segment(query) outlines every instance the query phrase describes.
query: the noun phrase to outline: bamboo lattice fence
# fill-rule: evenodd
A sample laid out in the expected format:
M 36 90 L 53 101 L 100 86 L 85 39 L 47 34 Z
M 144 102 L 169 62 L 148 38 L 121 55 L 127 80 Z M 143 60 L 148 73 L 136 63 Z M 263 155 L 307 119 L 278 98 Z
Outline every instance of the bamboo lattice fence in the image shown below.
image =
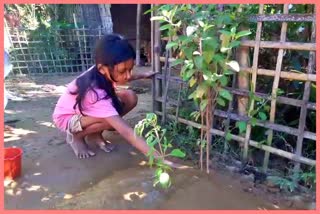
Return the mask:
M 263 168 L 265 172 L 269 167 L 270 154 L 276 155 L 293 161 L 295 170 L 298 171 L 302 163 L 313 167 L 316 163 L 315 158 L 303 157 L 302 152 L 303 146 L 308 143 L 316 143 L 316 133 L 305 130 L 306 124 L 307 112 L 316 110 L 316 104 L 309 101 L 311 83 L 316 83 L 315 57 L 316 50 L 315 37 L 315 14 L 288 14 L 288 3 L 283 6 L 283 14 L 269 15 L 264 13 L 264 5 L 259 5 L 259 14 L 249 17 L 248 21 L 253 22 L 257 22 L 255 41 L 248 40 L 242 41 L 239 49 L 240 59 L 247 56 L 241 52 L 241 48 L 253 48 L 253 54 L 252 65 L 248 66 L 239 61 L 242 73 L 251 76 L 251 82 L 255 95 L 269 101 L 271 105 L 269 116 L 267 121 L 258 121 L 256 126 L 263 127 L 267 130 L 266 143 L 262 144 L 252 139 L 252 126 L 247 122 L 247 128 L 244 136 L 232 134 L 231 139 L 238 142 L 242 145 L 242 157 L 245 161 L 248 157 L 249 148 L 255 148 L 264 151 Z M 155 71 L 160 72 L 153 81 L 152 87 L 153 101 L 153 111 L 159 115 L 199 129 L 201 128 L 201 124 L 179 117 L 179 110 L 183 104 L 181 100 L 181 93 L 183 88 L 188 86 L 178 75 L 171 75 L 170 65 L 168 69 L 166 66 L 176 59 L 160 56 L 161 40 L 169 40 L 161 36 L 159 28 L 160 24 L 156 21 L 152 23 L 152 39 L 151 43 L 153 48 L 152 55 L 153 63 L 151 68 Z M 226 137 L 231 121 L 249 121 L 248 113 L 242 114 L 236 111 L 239 106 L 235 107 L 234 102 L 230 102 L 227 111 L 216 109 L 214 115 L 225 120 L 226 124 L 223 129 L 212 128 L 210 132 L 214 136 Z M 288 70 L 284 70 L 283 59 L 286 50 L 309 51 L 309 58 L 306 72 L 295 72 Z M 311 41 L 306 43 L 286 41 L 288 26 L 288 22 L 312 22 L 311 36 L 310 34 Z M 279 108 L 278 104 L 294 106 L 300 108 L 299 122 L 298 127 L 293 127 L 286 124 L 279 124 L 275 123 L 276 112 Z M 300 81 L 304 82 L 304 87 L 302 99 L 281 96 L 277 96 L 277 91 L 280 80 Z M 285 133 L 296 137 L 295 148 L 291 151 L 280 149 L 272 145 L 274 132 Z M 274 22 L 281 23 L 280 41 L 263 41 L 261 37 L 264 22 Z M 263 59 L 259 58 L 259 52 L 264 49 L 277 49 L 278 51 L 275 69 L 260 68 L 258 61 Z M 232 87 L 226 87 L 233 95 L 233 99 L 248 99 L 250 90 L 236 86 L 237 79 L 242 77 L 233 75 Z M 257 78 L 273 77 L 273 82 L 271 94 L 256 92 L 256 88 Z M 168 96 L 168 85 L 177 85 L 178 95 L 173 97 Z M 168 106 L 175 108 L 175 113 L 169 110 Z M 227 151 L 228 143 L 225 139 L 224 147 Z M 249 107 L 249 111 L 254 108 L 254 104 Z M 164 69 L 162 69 L 162 64 L 164 64 Z
M 18 28 L 10 28 L 6 25 L 5 29 L 9 37 L 11 43 L 10 58 L 13 68 L 11 75 L 24 75 L 47 74 L 58 74 L 82 72 L 91 66 L 94 62 L 93 53 L 95 42 L 98 38 L 100 38 L 107 29 L 101 28 L 90 29 L 82 27 L 83 28 L 63 29 L 53 29 L 49 31 L 40 31 Z

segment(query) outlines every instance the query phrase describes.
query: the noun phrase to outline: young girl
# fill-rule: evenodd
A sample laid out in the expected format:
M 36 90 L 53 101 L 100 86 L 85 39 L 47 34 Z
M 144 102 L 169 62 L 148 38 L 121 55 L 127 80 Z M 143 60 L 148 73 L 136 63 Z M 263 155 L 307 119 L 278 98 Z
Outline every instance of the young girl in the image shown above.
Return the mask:
M 133 48 L 126 39 L 118 35 L 112 34 L 105 36 L 97 42 L 95 53 L 95 65 L 93 66 L 69 84 L 65 92 L 59 99 L 56 105 L 53 115 L 53 120 L 56 126 L 61 130 L 67 133 L 66 141 L 72 148 L 75 154 L 79 158 L 87 158 L 96 154 L 93 151 L 89 150 L 85 141 L 92 141 L 98 144 L 100 148 L 107 152 L 111 151 L 112 147 L 103 140 L 102 133 L 105 130 L 115 130 L 131 144 L 144 154 L 148 154 L 149 148 L 144 140 L 135 134 L 133 128 L 130 127 L 122 117 L 135 107 L 137 103 L 137 96 L 133 91 L 129 90 L 115 91 L 115 84 L 122 84 L 133 80 L 152 77 L 155 73 L 149 72 L 142 74 L 132 74 L 132 70 L 134 65 L 135 53 Z M 166 163 L 174 167 L 179 166 L 167 160 Z M 160 154 L 155 154 L 156 157 Z

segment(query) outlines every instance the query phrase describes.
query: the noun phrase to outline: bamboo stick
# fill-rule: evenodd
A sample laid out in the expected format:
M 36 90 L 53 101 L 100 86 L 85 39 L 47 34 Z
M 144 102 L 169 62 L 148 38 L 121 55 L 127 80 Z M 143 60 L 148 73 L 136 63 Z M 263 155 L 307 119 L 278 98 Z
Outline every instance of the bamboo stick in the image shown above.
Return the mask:
M 155 25 L 153 20 L 151 23 L 151 50 L 151 66 L 152 72 L 155 72 L 155 56 L 154 52 L 155 38 Z M 154 75 L 152 78 L 151 90 L 152 92 L 152 112 L 155 112 L 157 110 L 156 107 L 156 99 L 155 101 L 156 95 L 156 89 L 155 84 L 156 86 L 156 79 Z M 151 17 L 155 16 L 154 15 L 154 11 L 151 12 Z M 155 5 L 151 4 L 151 8 Z
M 316 49 L 316 44 L 314 43 L 308 43 L 290 42 L 281 42 L 265 41 L 261 41 L 260 44 L 260 48 L 266 48 L 279 49 L 298 50 L 315 51 Z M 256 41 L 248 40 L 246 41 L 242 41 L 241 44 L 242 46 L 251 47 L 255 47 Z
M 311 159 L 300 156 L 280 149 L 274 148 L 270 146 L 259 144 L 260 143 L 255 141 L 251 140 L 249 142 L 250 146 L 253 146 L 259 149 L 270 152 L 270 153 L 298 162 L 308 165 L 313 166 L 315 166 L 316 162 L 316 161 Z M 178 118 L 179 122 L 183 123 L 184 124 L 189 125 L 196 128 L 201 129 L 201 124 L 181 118 Z M 219 130 L 215 129 L 211 129 L 209 133 L 220 136 L 224 136 L 224 131 Z M 245 142 L 245 138 L 235 135 L 231 135 L 232 139 L 241 143 Z M 169 119 L 173 119 L 176 117 L 173 115 L 169 114 L 167 115 Z M 162 112 L 156 111 L 155 113 L 162 116 Z
M 258 22 L 256 21 L 265 22 L 271 22 L 269 21 L 276 22 L 312 22 L 315 20 L 316 16 L 312 14 L 271 14 L 273 15 L 267 14 L 261 14 L 257 15 L 253 15 L 248 17 L 248 21 L 253 22 Z
M 312 74 L 298 73 L 283 71 L 280 72 L 280 77 L 284 79 L 293 80 L 308 81 L 306 80 L 315 82 L 316 80 L 316 75 L 314 74 Z M 271 76 L 275 76 L 275 70 L 262 69 L 258 69 L 257 74 L 260 75 Z M 247 67 L 240 67 L 241 72 L 245 72 L 252 73 L 252 69 Z
M 278 52 L 278 56 L 276 66 L 275 75 L 273 83 L 272 92 L 272 96 L 270 112 L 270 116 L 269 121 L 273 123 L 274 123 L 276 111 L 276 103 L 277 91 L 279 84 L 280 79 L 280 75 L 282 64 L 284 50 L 279 48 Z M 283 21 L 281 29 L 280 42 L 285 42 L 286 38 L 287 30 L 287 23 Z M 270 154 L 269 152 L 265 152 L 264 159 L 263 167 L 263 171 L 266 172 L 268 167 L 269 162 Z M 273 131 L 274 130 L 270 129 L 267 138 L 267 144 L 269 147 L 272 143 L 273 137 Z M 288 14 L 288 10 L 289 5 L 288 4 L 284 4 L 284 14 Z
M 162 102 L 162 110 L 163 114 L 162 119 L 162 124 L 165 124 L 166 120 L 166 109 L 167 97 L 169 86 L 170 81 L 168 79 L 168 75 L 170 78 L 171 74 L 171 67 L 170 69 L 168 60 L 169 56 L 169 50 L 166 50 L 166 58 L 165 65 L 164 74 L 163 74 L 165 78 L 164 79 L 163 84 L 164 82 L 164 91 L 163 98 L 164 102 Z M 169 68 L 169 72 L 168 70 Z
M 160 28 L 160 24 L 159 21 L 154 21 L 154 46 L 152 46 L 152 50 L 154 58 L 154 62 L 155 70 L 157 73 L 161 73 L 160 52 L 161 42 L 160 37 L 161 39 L 161 33 L 159 29 Z M 154 78 L 154 82 L 155 92 L 156 97 L 162 95 L 161 80 Z M 161 108 L 160 104 L 159 103 L 155 103 L 155 110 L 160 110 Z
M 84 64 L 83 54 L 82 51 L 82 47 L 80 38 L 79 31 L 77 23 L 75 14 L 73 14 L 74 23 L 76 28 L 75 31 L 76 29 L 76 33 L 78 40 L 80 56 L 81 61 L 82 71 L 85 71 L 86 70 Z
M 227 119 L 225 125 L 225 132 L 224 139 L 225 137 L 224 144 L 224 152 L 222 153 L 227 154 L 228 150 L 228 145 L 229 143 L 226 138 L 227 133 L 230 127 L 230 116 L 229 116 L 230 114 L 233 110 L 233 106 L 234 96 L 232 96 L 228 106 L 227 115 Z M 232 87 L 234 88 L 236 87 L 236 83 L 237 77 L 236 79 L 236 74 L 233 74 Z M 241 116 L 241 112 L 238 111 Z
M 303 144 L 303 135 L 306 123 L 307 110 L 307 106 L 306 105 L 309 99 L 310 94 L 310 90 L 311 84 L 308 80 L 305 84 L 304 92 L 302 102 L 303 100 L 303 104 L 301 108 L 300 113 L 298 132 L 299 133 L 296 145 L 296 149 L 295 154 L 299 156 L 301 156 Z M 310 52 L 309 55 L 308 68 L 307 72 L 309 73 L 307 74 L 312 74 L 315 70 L 314 65 L 315 67 L 315 52 Z M 316 36 L 315 29 L 315 22 L 312 23 L 312 28 L 311 41 L 315 41 L 315 34 Z M 295 163 L 294 170 L 295 174 L 296 173 L 300 170 L 300 165 L 299 163 Z
M 253 70 L 251 83 L 252 87 L 251 90 L 254 94 L 255 93 L 256 83 L 259 54 L 260 42 L 261 38 L 262 22 L 258 22 L 257 26 L 256 37 L 254 48 L 253 64 L 252 66 Z M 251 133 L 251 125 L 248 123 L 247 123 L 245 139 L 243 147 L 243 157 L 244 161 L 246 161 L 248 157 L 248 153 L 250 137 Z M 263 14 L 263 9 L 264 5 L 260 3 L 259 8 L 259 14 Z M 250 113 L 254 108 L 254 102 L 251 102 L 248 113 Z
M 83 35 L 84 49 L 84 53 L 82 54 L 86 54 L 89 52 L 87 52 L 86 37 L 86 33 L 83 25 L 82 30 L 83 30 L 83 34 L 82 37 Z M 87 69 L 91 66 L 88 64 L 88 60 L 86 56 L 84 57 L 86 65 L 86 69 Z

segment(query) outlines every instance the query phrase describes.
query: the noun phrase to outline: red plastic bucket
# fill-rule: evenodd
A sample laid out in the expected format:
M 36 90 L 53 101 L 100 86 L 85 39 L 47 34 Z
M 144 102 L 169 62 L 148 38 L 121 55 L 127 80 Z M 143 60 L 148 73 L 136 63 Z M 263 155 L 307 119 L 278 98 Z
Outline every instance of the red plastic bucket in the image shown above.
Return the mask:
M 5 148 L 4 151 L 4 178 L 7 179 L 12 179 L 12 180 L 20 176 L 21 174 L 21 164 L 22 154 L 23 152 L 21 148 L 13 147 L 9 147 L 11 148 Z

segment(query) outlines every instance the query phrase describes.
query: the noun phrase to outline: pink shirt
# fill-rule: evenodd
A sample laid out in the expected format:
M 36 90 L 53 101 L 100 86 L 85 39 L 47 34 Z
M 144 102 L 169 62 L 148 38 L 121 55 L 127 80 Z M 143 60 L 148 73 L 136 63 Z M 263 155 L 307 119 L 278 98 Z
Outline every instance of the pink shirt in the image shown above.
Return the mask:
M 118 113 L 112 104 L 112 98 L 107 98 L 109 99 L 103 98 L 106 96 L 106 92 L 104 90 L 95 88 L 97 95 L 91 90 L 88 91 L 83 100 L 82 105 L 82 111 L 84 115 L 99 118 L 106 118 L 112 116 L 118 115 Z M 76 109 L 73 108 L 75 104 L 77 95 L 73 95 L 69 92 L 75 92 L 77 88 L 76 84 L 76 80 L 74 80 L 70 83 L 69 83 L 65 91 L 59 99 L 55 107 L 53 115 L 53 120 L 55 124 L 60 130 L 65 131 L 67 127 L 68 122 L 72 116 L 76 114 L 80 114 L 80 112 L 77 105 Z

